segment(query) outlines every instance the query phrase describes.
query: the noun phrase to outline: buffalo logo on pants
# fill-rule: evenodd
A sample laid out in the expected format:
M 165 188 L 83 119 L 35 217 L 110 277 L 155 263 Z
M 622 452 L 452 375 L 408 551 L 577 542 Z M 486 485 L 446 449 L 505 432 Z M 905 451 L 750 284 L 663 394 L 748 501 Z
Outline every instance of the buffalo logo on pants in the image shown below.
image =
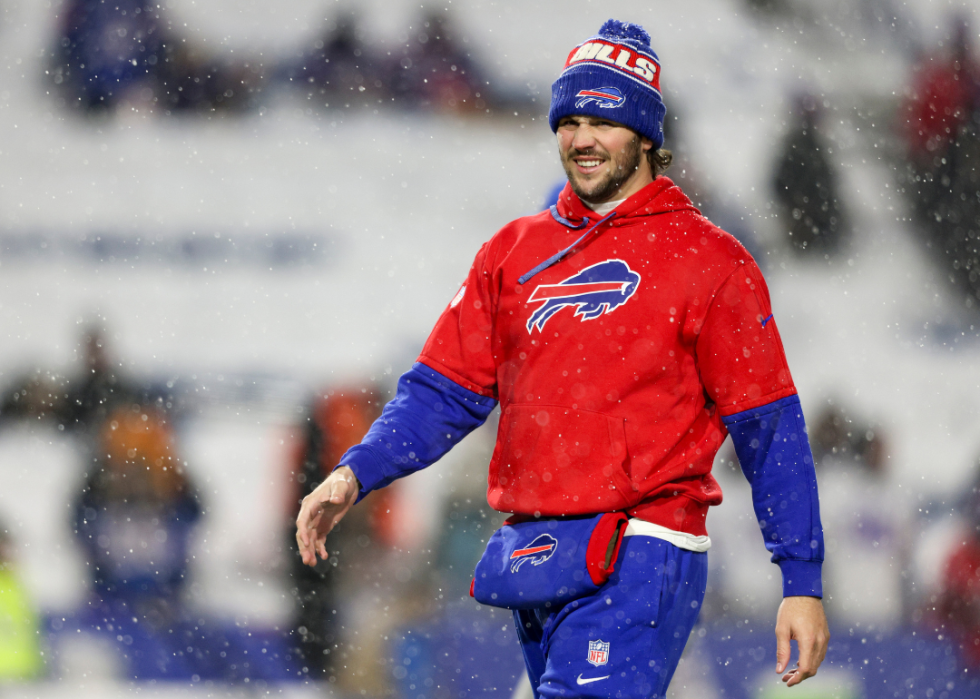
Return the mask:
M 589 641 L 588 662 L 595 666 L 599 666 L 607 664 L 609 656 L 610 643 L 599 640 Z
M 522 564 L 527 560 L 531 560 L 533 565 L 537 566 L 551 558 L 557 547 L 557 540 L 549 534 L 542 534 L 533 540 L 530 545 L 523 548 L 514 550 L 510 557 L 511 563 L 510 567 L 512 572 L 516 573 Z
M 528 299 L 528 303 L 545 302 L 528 318 L 527 327 L 529 334 L 535 327 L 542 332 L 547 321 L 560 310 L 567 307 L 575 308 L 574 317 L 581 317 L 582 321 L 594 319 L 623 305 L 636 291 L 641 278 L 639 274 L 631 270 L 625 261 L 610 259 L 591 266 L 556 284 L 543 284 L 535 288 Z

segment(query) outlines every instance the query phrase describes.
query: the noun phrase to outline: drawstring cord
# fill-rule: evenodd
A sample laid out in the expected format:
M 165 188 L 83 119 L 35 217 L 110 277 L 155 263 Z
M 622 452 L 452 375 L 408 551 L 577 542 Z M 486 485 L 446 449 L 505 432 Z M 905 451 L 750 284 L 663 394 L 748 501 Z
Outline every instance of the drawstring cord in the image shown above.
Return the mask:
M 518 283 L 522 285 L 541 272 L 558 262 L 574 249 L 595 231 L 603 224 L 616 217 L 616 211 L 598 221 L 573 243 L 541 263 L 526 273 L 518 279 Z M 584 224 L 577 226 L 573 225 L 567 222 L 557 214 L 557 209 L 553 205 L 552 210 L 552 216 L 560 222 L 574 229 L 579 229 L 589 224 L 589 220 L 586 218 Z
M 560 215 L 556 205 L 552 205 L 550 208 L 550 213 L 555 220 L 565 226 L 574 230 L 580 229 L 589 225 L 590 220 L 587 216 L 583 218 L 583 222 L 579 224 L 575 224 Z

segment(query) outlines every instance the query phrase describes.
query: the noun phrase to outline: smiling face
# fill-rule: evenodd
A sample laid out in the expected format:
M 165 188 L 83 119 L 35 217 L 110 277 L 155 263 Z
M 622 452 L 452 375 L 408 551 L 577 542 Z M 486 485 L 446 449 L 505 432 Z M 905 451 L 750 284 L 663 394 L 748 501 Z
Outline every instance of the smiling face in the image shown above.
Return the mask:
M 653 181 L 646 153 L 652 148 L 652 142 L 618 123 L 589 116 L 567 116 L 559 121 L 556 133 L 562 162 L 572 189 L 579 198 L 591 204 L 597 204 L 629 197 Z

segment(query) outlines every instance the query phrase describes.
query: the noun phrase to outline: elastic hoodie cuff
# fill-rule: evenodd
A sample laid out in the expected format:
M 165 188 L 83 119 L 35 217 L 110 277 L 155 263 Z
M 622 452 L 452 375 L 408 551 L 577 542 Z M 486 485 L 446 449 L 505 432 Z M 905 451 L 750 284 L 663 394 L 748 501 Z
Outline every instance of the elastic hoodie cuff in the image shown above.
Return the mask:
M 778 562 L 783 577 L 783 596 L 809 596 L 823 598 L 821 573 L 822 561 L 805 561 L 785 559 Z
M 388 479 L 385 474 L 383 460 L 375 454 L 370 445 L 359 444 L 352 447 L 344 454 L 336 468 L 347 465 L 353 472 L 361 486 L 357 501 L 361 500 L 370 492 L 386 485 Z

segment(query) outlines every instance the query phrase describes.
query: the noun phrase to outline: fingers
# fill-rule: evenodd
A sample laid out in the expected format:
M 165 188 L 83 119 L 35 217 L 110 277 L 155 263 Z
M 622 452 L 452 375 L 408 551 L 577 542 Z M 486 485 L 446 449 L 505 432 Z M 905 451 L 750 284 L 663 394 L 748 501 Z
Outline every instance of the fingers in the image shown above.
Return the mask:
M 358 487 L 356 479 L 349 468 L 343 467 L 334 472 L 303 500 L 296 522 L 296 537 L 299 550 L 303 563 L 310 566 L 316 566 L 318 554 L 323 561 L 329 557 L 325 544 L 326 537 L 347 512 L 356 498 Z
M 797 642 L 799 653 L 799 660 L 797 664 L 797 668 L 800 674 L 804 674 L 807 677 L 815 675 L 816 667 L 814 663 L 815 647 L 814 638 L 798 638 Z
M 316 556 L 313 545 L 317 517 L 311 519 L 308 504 L 305 500 L 297 520 L 297 528 L 296 537 L 301 558 L 305 565 L 316 566 Z
M 782 680 L 786 685 L 787 687 L 791 687 L 801 682 L 805 679 L 812 676 L 816 673 L 809 673 L 802 672 L 798 667 L 783 675 Z
M 305 501 L 300 515 L 307 515 L 297 522 L 297 538 L 300 544 L 299 548 L 303 562 L 311 567 L 317 565 L 317 553 L 324 561 L 328 556 L 325 546 L 326 535 L 329 531 L 320 532 L 324 520 L 323 503 L 316 500 Z
M 826 654 L 829 641 L 829 636 L 819 629 L 814 633 L 800 636 L 796 639 L 800 657 L 795 670 L 782 679 L 788 686 L 792 686 L 810 677 L 815 676 Z
M 799 657 L 796 668 L 786 673 L 781 680 L 789 687 L 793 686 L 810 677 L 815 676 L 826 654 L 830 636 L 819 629 L 813 633 L 789 633 L 797 642 Z M 780 655 L 779 642 L 777 637 L 777 666 L 783 662 Z M 789 650 L 787 650 L 787 664 Z
M 805 679 L 797 668 L 783 675 L 782 680 L 786 685 L 788 687 L 792 687 Z
M 817 668 L 820 664 L 814 662 L 816 650 L 814 639 L 808 639 L 796 638 L 800 657 L 797 663 L 797 667 L 787 673 L 782 677 L 782 681 L 789 687 L 793 686 L 816 674 Z M 779 651 L 777 646 L 777 664 L 781 662 L 779 659 Z M 789 650 L 787 650 L 787 665 L 788 661 Z M 777 673 L 783 671 L 777 669 Z
M 317 532 L 322 516 L 322 504 L 318 498 L 314 497 L 317 493 L 313 492 L 303 500 L 296 522 L 296 538 L 302 561 L 306 565 L 315 566 L 317 562 Z M 323 558 L 327 558 L 324 553 Z
M 776 631 L 777 648 L 776 655 L 777 662 L 776 669 L 777 674 L 784 672 L 789 664 L 790 656 L 790 634 L 789 629 L 777 624 Z M 785 676 L 782 680 L 786 681 Z
M 804 680 L 817 674 L 817 670 L 815 666 L 810 669 L 804 669 L 802 662 L 798 663 L 798 667 L 785 674 L 782 678 L 782 680 L 788 688 L 798 684 Z

